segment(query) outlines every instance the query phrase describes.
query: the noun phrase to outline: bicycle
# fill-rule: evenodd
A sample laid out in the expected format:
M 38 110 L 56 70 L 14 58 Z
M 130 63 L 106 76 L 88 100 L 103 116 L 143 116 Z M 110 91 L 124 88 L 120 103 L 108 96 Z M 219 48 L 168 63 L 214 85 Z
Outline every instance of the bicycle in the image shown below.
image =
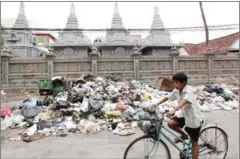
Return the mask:
M 144 159 L 160 158 L 163 159 L 171 159 L 171 154 L 169 149 L 167 145 L 163 140 L 164 139 L 170 143 L 172 145 L 180 152 L 179 157 L 180 155 L 180 159 L 191 159 L 191 141 L 186 141 L 177 136 L 177 135 L 165 125 L 164 126 L 163 121 L 165 121 L 165 116 L 168 111 L 160 112 L 159 110 L 157 113 L 157 118 L 134 120 L 136 119 L 128 120 L 129 121 L 150 121 L 150 123 L 145 126 L 140 126 L 140 129 L 146 134 L 140 137 L 139 137 L 130 143 L 125 151 L 124 155 L 124 159 L 138 159 L 141 157 L 128 157 L 128 154 L 132 151 L 129 150 L 140 141 L 144 140 L 145 139 L 150 139 L 150 143 L 154 144 L 153 145 L 150 149 L 150 153 L 145 152 L 145 156 Z M 210 157 L 214 154 L 219 154 L 223 152 L 221 159 L 225 159 L 227 154 L 228 148 L 228 137 L 226 132 L 221 128 L 216 125 L 206 125 L 208 124 L 203 125 L 203 124 L 207 122 L 203 122 L 202 126 L 200 133 L 199 142 L 199 158 L 203 158 L 205 159 L 208 157 L 204 155 L 210 155 Z M 216 131 L 219 131 L 222 136 L 223 134 L 223 140 L 225 144 L 224 146 L 225 150 L 221 151 L 211 142 L 215 139 L 208 141 L 207 139 L 207 135 L 209 132 L 209 130 L 215 130 L 216 139 L 214 142 L 216 146 L 217 144 L 217 136 L 218 138 Z M 183 148 L 181 148 L 170 139 L 164 131 L 168 132 L 169 133 L 175 137 L 180 139 L 182 144 Z M 155 156 L 160 146 L 164 146 L 163 147 L 165 151 L 166 155 L 165 157 L 157 157 Z M 137 147 L 138 148 L 132 150 L 136 150 L 135 156 L 136 155 L 143 151 Z M 145 145 L 147 144 L 144 144 L 144 150 L 146 150 Z M 160 154 L 163 154 L 163 151 L 160 151 Z M 204 143 L 200 143 L 201 140 Z M 209 150 L 206 153 L 205 150 Z M 140 125 L 142 124 L 144 123 L 140 123 Z M 147 147 L 148 149 L 148 144 Z

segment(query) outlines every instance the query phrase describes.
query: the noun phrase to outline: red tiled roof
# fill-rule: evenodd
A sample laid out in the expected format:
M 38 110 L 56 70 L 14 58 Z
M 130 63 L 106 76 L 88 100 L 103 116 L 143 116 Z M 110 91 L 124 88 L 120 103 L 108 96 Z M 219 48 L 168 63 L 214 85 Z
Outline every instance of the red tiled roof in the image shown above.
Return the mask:
M 239 38 L 240 33 L 238 32 L 233 34 L 232 34 L 222 37 L 212 40 L 209 41 L 212 50 L 211 51 L 212 53 L 217 54 L 226 53 L 236 40 L 240 39 Z M 205 54 L 207 49 L 205 41 L 201 43 L 197 44 L 185 44 L 184 49 L 190 54 Z
M 48 33 L 34 33 L 34 35 L 39 36 L 46 36 L 50 38 L 51 40 L 56 41 L 56 38 L 52 35 Z

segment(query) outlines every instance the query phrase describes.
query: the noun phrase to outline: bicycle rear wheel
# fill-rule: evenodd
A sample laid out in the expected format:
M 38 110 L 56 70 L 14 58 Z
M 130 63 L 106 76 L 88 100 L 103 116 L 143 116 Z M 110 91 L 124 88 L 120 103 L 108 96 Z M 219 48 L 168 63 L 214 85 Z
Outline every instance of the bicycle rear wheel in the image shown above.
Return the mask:
M 171 159 L 170 151 L 169 150 L 167 146 L 162 140 L 156 141 L 155 137 L 147 135 L 135 139 L 132 143 L 130 143 L 126 150 L 124 154 L 124 159 L 142 159 Z
M 199 141 L 199 159 L 221 159 L 225 159 L 228 151 L 228 138 L 226 132 L 222 129 L 216 126 L 210 126 L 201 130 Z

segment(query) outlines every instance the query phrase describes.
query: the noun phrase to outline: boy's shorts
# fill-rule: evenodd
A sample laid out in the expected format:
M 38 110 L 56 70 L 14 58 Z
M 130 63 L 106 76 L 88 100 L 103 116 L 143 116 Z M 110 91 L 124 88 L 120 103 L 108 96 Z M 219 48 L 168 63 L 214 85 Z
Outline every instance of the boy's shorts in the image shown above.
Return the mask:
M 197 142 L 198 142 L 198 141 L 200 134 L 201 126 L 197 128 L 193 128 L 185 127 L 185 131 L 187 132 L 190 137 L 192 141 Z M 180 128 L 183 128 L 185 124 L 185 119 L 184 117 L 180 118 L 176 117 L 174 117 L 171 119 L 175 121 L 179 124 Z

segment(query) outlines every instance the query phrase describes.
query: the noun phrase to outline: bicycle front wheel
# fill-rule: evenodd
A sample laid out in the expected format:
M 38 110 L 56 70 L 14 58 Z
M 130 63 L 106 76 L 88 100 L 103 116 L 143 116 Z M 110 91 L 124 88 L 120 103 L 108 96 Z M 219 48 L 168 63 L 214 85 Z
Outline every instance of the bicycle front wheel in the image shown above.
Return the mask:
M 216 126 L 211 126 L 203 129 L 200 134 L 199 143 L 199 158 L 206 159 L 225 159 L 228 151 L 228 138 L 226 132 L 220 128 Z
M 126 150 L 124 154 L 124 159 L 164 159 L 171 159 L 170 151 L 169 150 L 167 146 L 162 140 L 156 141 L 156 138 L 152 136 L 146 135 L 141 137 L 140 137 L 135 140 L 131 143 L 129 145 Z

